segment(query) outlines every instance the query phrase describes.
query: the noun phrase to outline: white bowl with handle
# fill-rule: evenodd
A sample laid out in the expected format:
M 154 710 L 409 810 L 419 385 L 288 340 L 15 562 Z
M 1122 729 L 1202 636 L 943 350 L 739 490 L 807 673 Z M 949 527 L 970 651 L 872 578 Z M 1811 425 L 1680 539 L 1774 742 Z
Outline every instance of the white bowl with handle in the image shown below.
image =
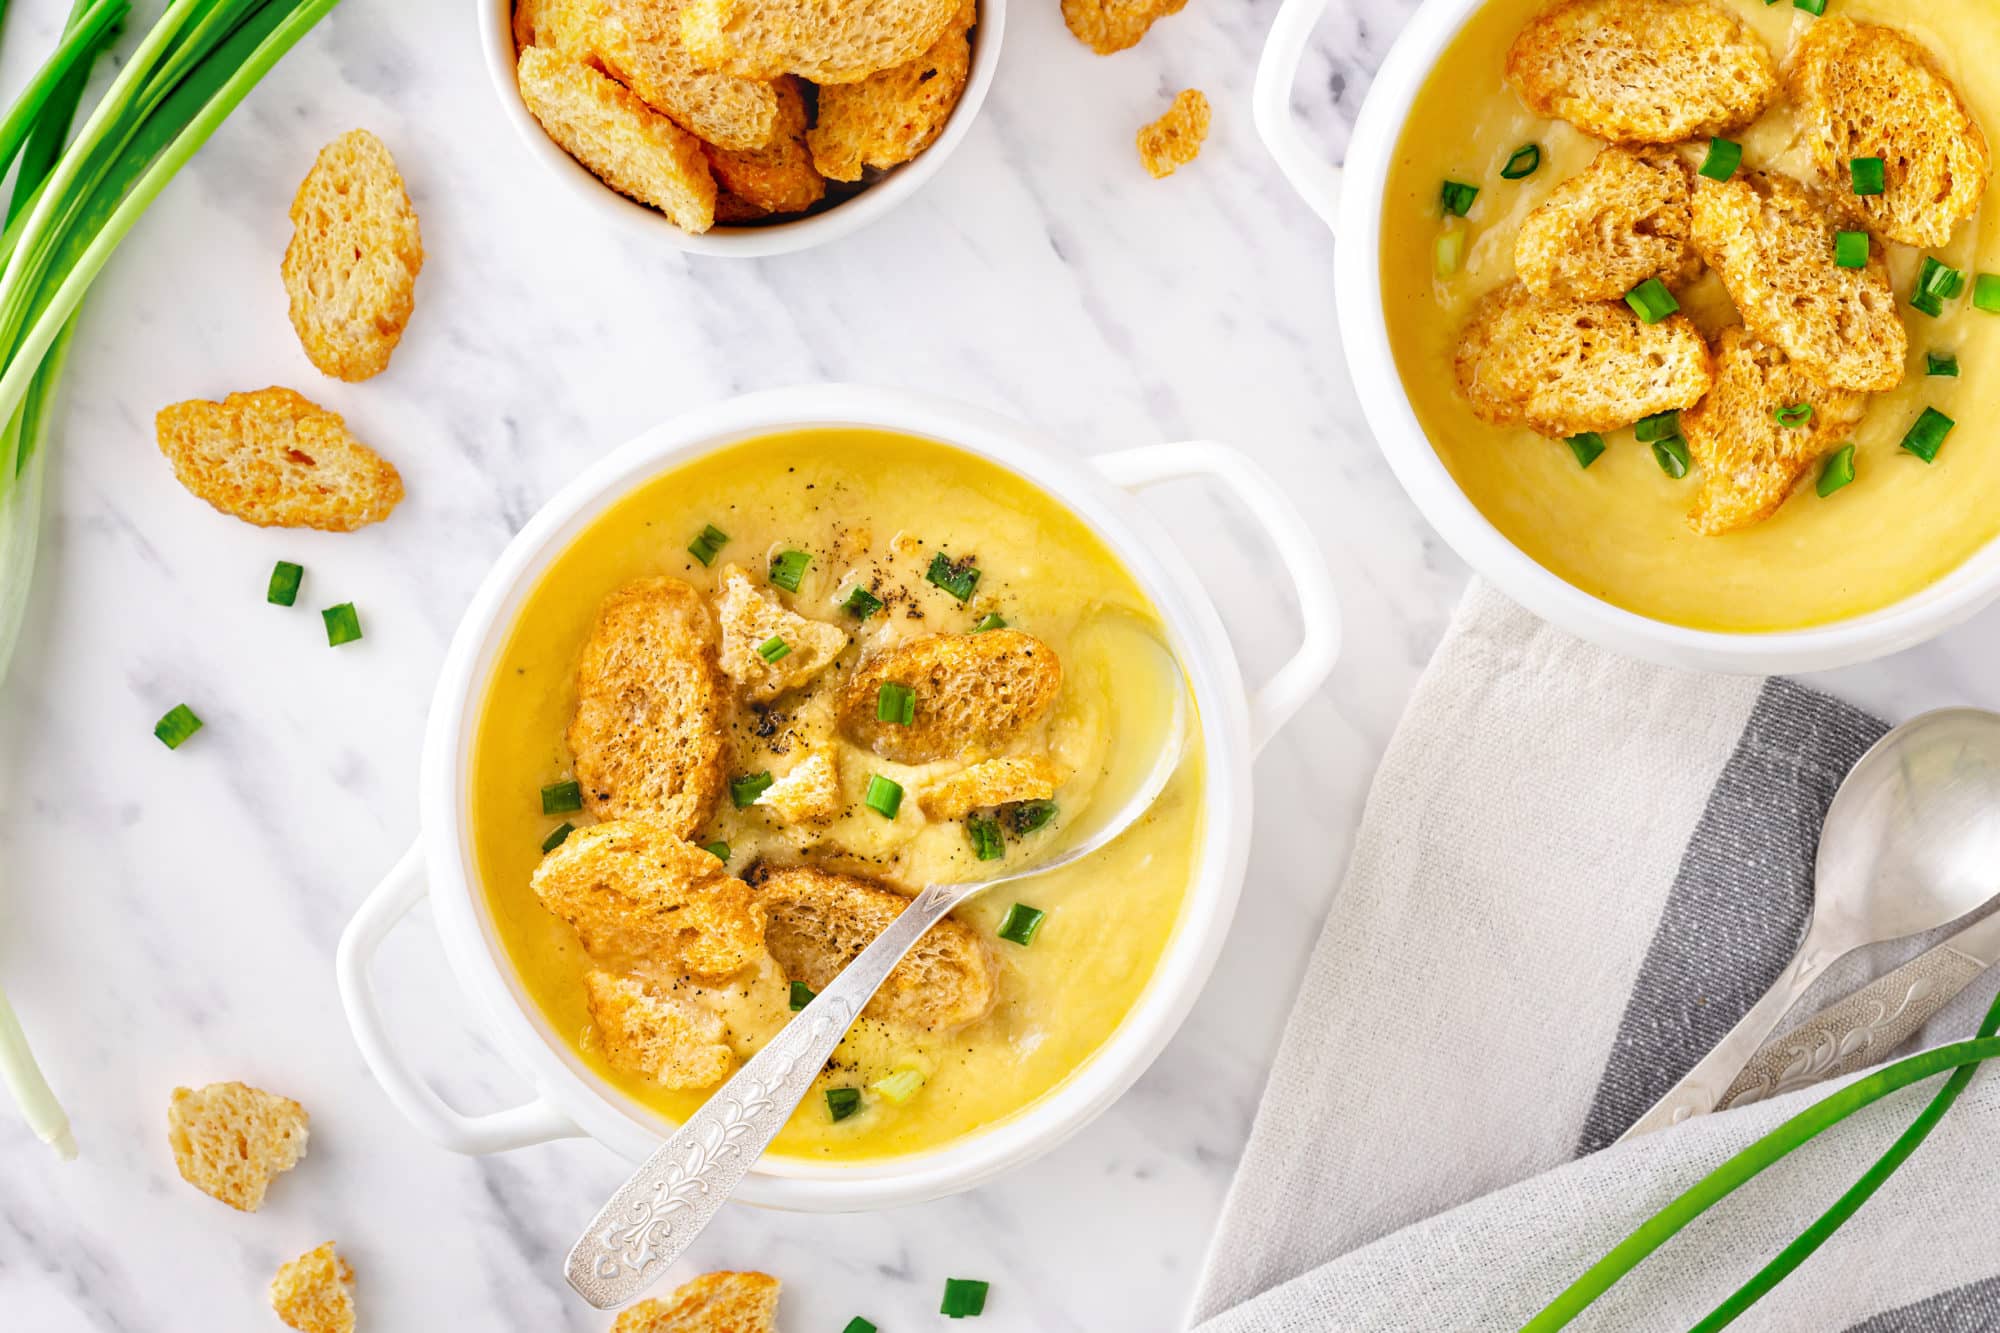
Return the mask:
M 911 1203 L 968 1188 L 1059 1143 L 1102 1111 L 1138 1078 L 1174 1033 L 1197 997 L 1223 942 L 1244 879 L 1251 826 L 1251 760 L 1325 681 L 1340 650 L 1338 608 L 1318 543 L 1279 485 L 1234 449 L 1208 442 L 1159 445 L 1090 458 L 982 409 L 899 391 L 828 385 L 747 396 L 677 417 L 611 453 L 551 499 L 505 549 L 468 607 L 444 664 L 430 713 L 422 761 L 419 840 L 356 911 L 336 955 L 339 988 L 358 1046 L 390 1100 L 417 1128 L 446 1148 L 479 1155 L 566 1137 L 591 1136 L 634 1163 L 650 1157 L 672 1126 L 591 1070 L 539 1012 L 502 949 L 477 878 L 470 835 L 468 764 L 485 685 L 523 602 L 551 561 L 605 510 L 650 480 L 717 449 L 777 432 L 822 427 L 867 427 L 936 439 L 1028 478 L 1079 516 L 1122 560 L 1154 604 L 1191 683 L 1205 756 L 1204 831 L 1181 916 L 1148 984 L 1117 1030 L 1065 1082 L 1017 1115 L 978 1133 L 923 1153 L 850 1164 L 767 1157 L 745 1180 L 736 1197 L 771 1206 L 830 1212 Z M 1177 478 L 1214 481 L 1259 523 L 1296 592 L 1304 627 L 1301 648 L 1269 681 L 1247 688 L 1222 625 L 1176 541 L 1133 497 L 1154 483 Z M 529 1090 L 519 1106 L 490 1115 L 468 1115 L 440 1099 L 402 1049 L 369 981 L 369 965 L 389 931 L 426 900 L 458 987 Z
M 1266 42 L 1253 92 L 1253 116 L 1260 137 L 1300 196 L 1336 236 L 1335 298 L 1345 356 L 1369 427 L 1398 480 L 1427 520 L 1465 561 L 1519 603 L 1554 624 L 1609 649 L 1671 666 L 1754 674 L 1826 669 L 1884 656 L 1929 640 L 2000 598 L 2000 538 L 1989 543 L 1949 575 L 1915 594 L 1873 613 L 1812 628 L 1766 633 L 1731 633 L 1697 630 L 1637 615 L 1586 592 L 1541 566 L 1495 527 L 1463 492 L 1426 436 L 1401 382 L 1383 312 L 1386 300 L 1405 299 L 1385 291 L 1380 261 L 1386 185 L 1394 153 L 1412 106 L 1437 61 L 1484 0 L 1427 0 L 1416 9 L 1377 73 L 1357 118 L 1343 166 L 1335 166 L 1304 133 L 1292 107 L 1299 67 L 1330 0 L 1285 0 Z

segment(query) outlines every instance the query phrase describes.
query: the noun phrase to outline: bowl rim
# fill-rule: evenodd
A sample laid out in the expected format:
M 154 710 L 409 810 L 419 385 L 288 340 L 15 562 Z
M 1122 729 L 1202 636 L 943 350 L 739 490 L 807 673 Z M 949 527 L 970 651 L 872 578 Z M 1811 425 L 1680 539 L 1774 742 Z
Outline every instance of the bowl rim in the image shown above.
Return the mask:
M 1869 660 L 1918 645 L 1971 617 L 2000 595 L 2000 534 L 1935 583 L 1876 611 L 1818 626 L 1756 633 L 1700 630 L 1630 612 L 1564 580 L 1521 550 L 1482 513 L 1453 478 L 1415 414 L 1391 348 L 1382 304 L 1381 239 L 1387 178 L 1409 111 L 1446 47 L 1487 0 L 1424 0 L 1390 49 L 1358 113 L 1342 174 L 1335 260 L 1335 302 L 1343 347 L 1366 421 L 1390 467 L 1425 519 L 1468 564 L 1537 616 L 1606 648 L 1671 666 L 1736 673 L 1762 673 L 1827 669 Z
M 634 1103 L 587 1068 L 527 997 L 491 928 L 472 860 L 466 767 L 488 671 L 523 601 L 557 554 L 604 510 L 653 478 L 715 450 L 762 435 L 819 425 L 877 428 L 938 440 L 1019 474 L 1077 515 L 1126 566 L 1156 606 L 1189 675 L 1205 751 L 1204 831 L 1179 918 L 1140 996 L 1102 1044 L 1042 1098 L 992 1126 L 923 1152 L 842 1164 L 766 1158 L 744 1180 L 737 1197 L 770 1206 L 830 1212 L 917 1202 L 970 1187 L 1055 1146 L 1101 1113 L 1147 1069 L 1192 1009 L 1220 951 L 1245 877 L 1251 826 L 1249 706 L 1237 661 L 1219 617 L 1172 538 L 1129 496 L 1028 428 L 975 408 L 924 395 L 852 386 L 817 386 L 750 395 L 684 414 L 643 433 L 590 467 L 539 510 L 494 563 L 459 624 L 441 672 L 426 730 L 419 790 L 423 852 L 436 927 L 455 977 L 514 1069 L 530 1077 L 539 1094 L 585 1133 L 632 1161 L 643 1161 L 665 1138 L 657 1114 Z
M 495 97 L 523 150 L 559 183 L 563 192 L 608 224 L 635 238 L 691 254 L 739 258 L 756 258 L 793 253 L 835 241 L 886 215 L 922 187 L 942 166 L 968 134 L 994 80 L 1004 42 L 1006 0 L 979 0 L 967 84 L 939 137 L 914 159 L 893 169 L 854 196 L 824 211 L 791 221 L 752 226 L 721 224 L 699 235 L 684 231 L 659 211 L 620 194 L 552 141 L 523 103 L 516 79 L 517 50 L 512 31 L 513 0 L 475 0 L 485 65 Z

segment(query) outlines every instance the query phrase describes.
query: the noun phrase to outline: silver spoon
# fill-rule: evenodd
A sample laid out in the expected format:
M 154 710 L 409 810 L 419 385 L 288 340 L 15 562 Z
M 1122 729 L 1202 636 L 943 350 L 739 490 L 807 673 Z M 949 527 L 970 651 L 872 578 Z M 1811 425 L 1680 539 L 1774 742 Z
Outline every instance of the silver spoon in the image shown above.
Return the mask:
M 997 886 L 1035 877 L 1082 860 L 1117 838 L 1150 811 L 1178 767 L 1187 747 L 1190 714 L 1185 679 L 1169 648 L 1150 630 L 1135 623 L 1102 622 L 1096 632 L 1129 637 L 1130 646 L 1108 659 L 1119 663 L 1117 725 L 1122 731 L 1158 737 L 1157 747 L 1112 744 L 1112 762 L 1087 808 L 1043 859 L 987 880 L 929 886 L 852 962 L 675 1132 L 613 1195 L 569 1253 L 564 1269 L 567 1282 L 593 1307 L 610 1310 L 636 1299 L 692 1243 L 788 1120 L 861 1011 L 900 960 L 930 928 L 961 904 Z
M 1621 1137 L 1622 1141 L 1714 1110 L 1786 1013 L 1831 964 L 1854 949 L 1939 928 L 1976 910 L 2000 892 L 2000 714 L 1961 707 L 1925 714 L 1892 730 L 1863 756 L 1838 790 L 1825 819 L 1816 856 L 1814 912 L 1800 951 L 1773 987 L 1707 1057 Z

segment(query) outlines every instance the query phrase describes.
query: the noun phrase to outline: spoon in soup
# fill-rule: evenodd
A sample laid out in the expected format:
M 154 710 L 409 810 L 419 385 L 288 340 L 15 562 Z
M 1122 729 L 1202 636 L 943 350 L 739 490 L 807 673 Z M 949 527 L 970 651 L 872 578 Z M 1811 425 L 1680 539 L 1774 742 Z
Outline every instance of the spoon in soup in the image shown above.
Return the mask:
M 1188 745 L 1191 708 L 1182 667 L 1155 631 L 1135 621 L 1107 618 L 1090 627 L 1116 667 L 1117 728 L 1105 767 L 1089 804 L 1074 822 L 1058 826 L 1056 840 L 1039 860 L 975 882 L 932 884 L 914 897 L 893 922 L 671 1136 L 610 1198 L 568 1254 L 566 1280 L 591 1306 L 614 1309 L 636 1299 L 691 1244 L 788 1121 L 858 1016 L 897 965 L 928 930 L 960 905 L 997 886 L 1026 880 L 1081 861 L 1111 843 L 1148 814 L 1179 767 Z M 1120 742 L 1129 736 L 1157 738 L 1155 744 Z

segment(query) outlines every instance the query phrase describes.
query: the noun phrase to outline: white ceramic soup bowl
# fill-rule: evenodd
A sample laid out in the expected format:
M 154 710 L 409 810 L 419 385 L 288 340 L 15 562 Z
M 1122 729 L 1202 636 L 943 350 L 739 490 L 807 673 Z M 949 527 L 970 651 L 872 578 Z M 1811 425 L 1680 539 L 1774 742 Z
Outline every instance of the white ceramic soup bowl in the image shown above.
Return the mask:
M 591 1071 L 540 1013 L 502 950 L 477 878 L 468 817 L 468 764 L 485 687 L 517 613 L 549 564 L 601 513 L 650 479 L 718 448 L 775 432 L 823 426 L 873 427 L 936 439 L 998 464 L 1034 482 L 1077 514 L 1123 561 L 1159 611 L 1196 699 L 1206 767 L 1203 838 L 1182 912 L 1150 982 L 1124 1021 L 1085 1064 L 1033 1106 L 989 1129 L 931 1151 L 878 1161 L 834 1164 L 768 1157 L 745 1180 L 738 1197 L 770 1206 L 831 1212 L 911 1203 L 968 1188 L 1055 1145 L 1108 1107 L 1157 1056 L 1194 1003 L 1223 942 L 1245 874 L 1250 829 L 1251 759 L 1325 680 L 1339 652 L 1339 619 L 1328 573 L 1311 532 L 1277 485 L 1236 451 L 1211 443 L 1169 444 L 1088 459 L 984 410 L 901 392 L 833 386 L 784 390 L 741 398 L 675 418 L 613 452 L 561 491 L 513 539 L 476 593 L 453 640 L 434 697 L 422 754 L 419 840 L 361 906 L 340 940 L 336 975 L 358 1047 L 392 1102 L 415 1126 L 445 1147 L 485 1154 L 585 1134 L 636 1163 L 653 1153 L 671 1126 Z M 1219 482 L 1258 521 L 1296 588 L 1305 632 L 1297 654 L 1260 689 L 1247 690 L 1220 620 L 1176 542 L 1129 494 L 1154 482 L 1185 476 Z M 407 1061 L 395 1042 L 396 1018 L 379 1007 L 367 976 L 371 959 L 395 923 L 426 898 L 456 981 L 497 1046 L 533 1090 L 525 1104 L 496 1114 L 469 1116 L 446 1104 Z
M 1672 625 L 1626 611 L 1577 588 L 1541 566 L 1504 536 L 1463 493 L 1428 440 L 1402 386 L 1383 314 L 1385 301 L 1408 298 L 1384 291 L 1380 259 L 1386 182 L 1395 149 L 1414 100 L 1440 56 L 1484 0 L 1427 0 L 1417 8 L 1377 74 L 1357 118 L 1344 167 L 1334 167 L 1303 134 L 1291 105 L 1300 62 L 1330 0 L 1285 0 L 1263 52 L 1254 92 L 1254 117 L 1261 138 L 1295 188 L 1338 238 L 1335 297 L 1345 354 L 1369 426 L 1398 479 L 1424 516 L 1466 562 L 1528 609 L 1570 632 L 1614 650 L 1673 666 L 1743 673 L 1824 669 L 1872 659 L 1922 643 L 1969 617 L 2000 596 L 2000 541 L 1991 542 L 1942 581 L 1874 613 L 1808 629 L 1766 633 L 1720 633 Z
M 701 235 L 685 232 L 658 211 L 616 192 L 549 138 L 522 100 L 516 76 L 517 52 L 512 27 L 513 0 L 474 0 L 476 19 L 489 76 L 502 114 L 513 126 L 524 149 L 573 200 L 608 226 L 618 228 L 644 241 L 695 254 L 743 258 L 771 256 L 808 249 L 847 236 L 891 211 L 921 188 L 965 138 L 989 90 L 999 61 L 1005 24 L 1006 0 L 979 0 L 979 19 L 972 35 L 971 63 L 966 86 L 940 137 L 914 159 L 884 173 L 856 195 L 796 220 L 744 225 L 719 224 Z

